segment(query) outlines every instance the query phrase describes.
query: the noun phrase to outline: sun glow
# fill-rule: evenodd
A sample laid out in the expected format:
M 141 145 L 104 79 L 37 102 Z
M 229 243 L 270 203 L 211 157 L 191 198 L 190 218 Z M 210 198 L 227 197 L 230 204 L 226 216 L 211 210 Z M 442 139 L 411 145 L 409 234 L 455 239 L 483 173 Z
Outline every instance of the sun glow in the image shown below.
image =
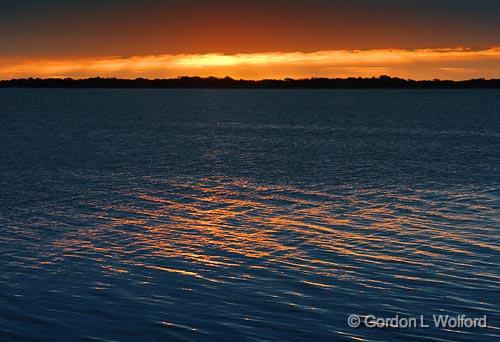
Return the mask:
M 236 78 L 250 78 L 255 79 L 296 77 L 320 77 L 377 76 L 383 73 L 406 78 L 441 78 L 460 79 L 476 77 L 495 78 L 500 76 L 500 46 L 486 49 L 476 50 L 462 48 L 448 49 L 430 49 L 408 50 L 389 49 L 369 50 L 338 50 L 311 52 L 281 52 L 234 54 L 211 53 L 207 54 L 151 55 L 144 56 L 49 59 L 28 59 L 22 60 L 6 59 L 0 60 L 0 78 L 4 79 L 24 77 L 67 77 L 82 78 L 95 76 L 133 78 L 137 77 L 160 78 L 183 76 L 230 76 Z

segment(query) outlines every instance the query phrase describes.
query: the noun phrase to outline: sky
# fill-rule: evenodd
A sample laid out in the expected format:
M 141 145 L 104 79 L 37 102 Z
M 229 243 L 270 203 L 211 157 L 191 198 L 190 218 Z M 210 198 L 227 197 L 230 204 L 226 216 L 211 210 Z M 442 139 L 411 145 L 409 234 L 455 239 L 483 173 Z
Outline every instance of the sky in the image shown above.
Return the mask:
M 283 78 L 371 76 L 387 75 L 417 79 L 434 79 L 500 78 L 500 1 L 496 0 L 283 0 L 181 0 L 0 0 L 0 78 L 35 77 L 139 77 L 158 78 L 182 76 L 230 76 L 236 78 Z

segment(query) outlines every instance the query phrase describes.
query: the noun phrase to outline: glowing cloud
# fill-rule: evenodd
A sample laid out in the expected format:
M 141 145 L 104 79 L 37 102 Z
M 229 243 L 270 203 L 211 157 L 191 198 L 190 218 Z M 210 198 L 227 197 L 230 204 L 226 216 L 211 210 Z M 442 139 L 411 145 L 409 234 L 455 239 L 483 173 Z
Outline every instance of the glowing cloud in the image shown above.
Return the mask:
M 269 78 L 341 77 L 356 76 L 368 77 L 383 74 L 415 79 L 434 78 L 461 79 L 477 77 L 494 78 L 500 77 L 500 46 L 486 49 L 474 50 L 461 48 L 449 49 L 430 49 L 408 50 L 389 49 L 369 50 L 340 50 L 309 52 L 235 54 L 231 55 L 215 53 L 205 54 L 157 55 L 124 57 L 102 57 L 90 58 L 17 60 L 11 59 L 0 60 L 0 78 L 39 77 L 67 77 L 82 78 L 95 76 L 133 78 L 137 77 L 164 78 L 182 76 L 210 76 L 258 79 Z

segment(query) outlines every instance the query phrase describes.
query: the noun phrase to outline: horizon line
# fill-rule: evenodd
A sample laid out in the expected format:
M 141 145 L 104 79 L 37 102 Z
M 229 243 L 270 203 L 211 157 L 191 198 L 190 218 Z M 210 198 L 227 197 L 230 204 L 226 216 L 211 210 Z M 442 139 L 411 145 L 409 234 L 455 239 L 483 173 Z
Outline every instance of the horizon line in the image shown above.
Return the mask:
M 364 78 L 359 77 L 341 78 L 322 78 L 318 77 L 299 79 L 288 78 L 284 79 L 274 79 L 254 80 L 236 79 L 229 77 L 220 78 L 214 77 L 201 77 L 185 76 L 163 79 L 154 79 L 138 78 L 134 79 L 108 78 L 97 77 L 80 79 L 66 78 L 25 78 L 6 80 L 0 80 L 0 88 L 68 88 L 131 89 L 500 89 L 500 79 L 488 79 L 480 78 L 457 81 L 453 80 L 413 80 L 383 75 L 378 77 Z

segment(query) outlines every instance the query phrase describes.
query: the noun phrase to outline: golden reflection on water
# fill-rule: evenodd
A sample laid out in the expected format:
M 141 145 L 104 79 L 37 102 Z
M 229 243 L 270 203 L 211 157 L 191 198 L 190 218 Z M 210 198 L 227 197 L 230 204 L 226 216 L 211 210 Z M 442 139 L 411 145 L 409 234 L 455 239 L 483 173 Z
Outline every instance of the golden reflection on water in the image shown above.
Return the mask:
M 57 242 L 71 254 L 79 254 L 75 250 L 90 249 L 93 255 L 101 255 L 102 267 L 111 272 L 127 272 L 126 267 L 110 264 L 105 257 L 114 253 L 130 265 L 213 281 L 218 280 L 205 276 L 204 272 L 214 269 L 239 267 L 244 265 L 252 269 L 265 268 L 272 265 L 308 273 L 343 279 L 353 278 L 356 271 L 367 265 L 377 265 L 381 267 L 394 267 L 400 265 L 427 267 L 432 265 L 431 261 L 449 253 L 472 254 L 467 248 L 472 245 L 493 248 L 497 246 L 470 240 L 451 229 L 440 229 L 424 219 L 429 215 L 437 217 L 445 215 L 437 210 L 430 212 L 411 204 L 421 200 L 413 195 L 399 196 L 394 207 L 394 193 L 376 193 L 369 195 L 375 199 L 368 203 L 353 192 L 335 196 L 325 191 L 306 191 L 290 186 L 260 186 L 249 181 L 212 178 L 193 183 L 167 183 L 167 192 L 149 188 L 141 192 L 123 194 L 131 202 L 100 209 L 106 223 L 86 232 L 84 236 L 64 239 Z M 418 280 L 417 276 L 402 274 L 399 279 Z M 328 287 L 332 285 L 312 281 L 310 285 Z M 366 283 L 367 287 L 382 287 L 372 281 Z M 391 198 L 393 205 L 388 205 L 384 198 Z M 95 241 L 104 241 L 103 246 Z M 458 242 L 452 246 L 449 241 Z

